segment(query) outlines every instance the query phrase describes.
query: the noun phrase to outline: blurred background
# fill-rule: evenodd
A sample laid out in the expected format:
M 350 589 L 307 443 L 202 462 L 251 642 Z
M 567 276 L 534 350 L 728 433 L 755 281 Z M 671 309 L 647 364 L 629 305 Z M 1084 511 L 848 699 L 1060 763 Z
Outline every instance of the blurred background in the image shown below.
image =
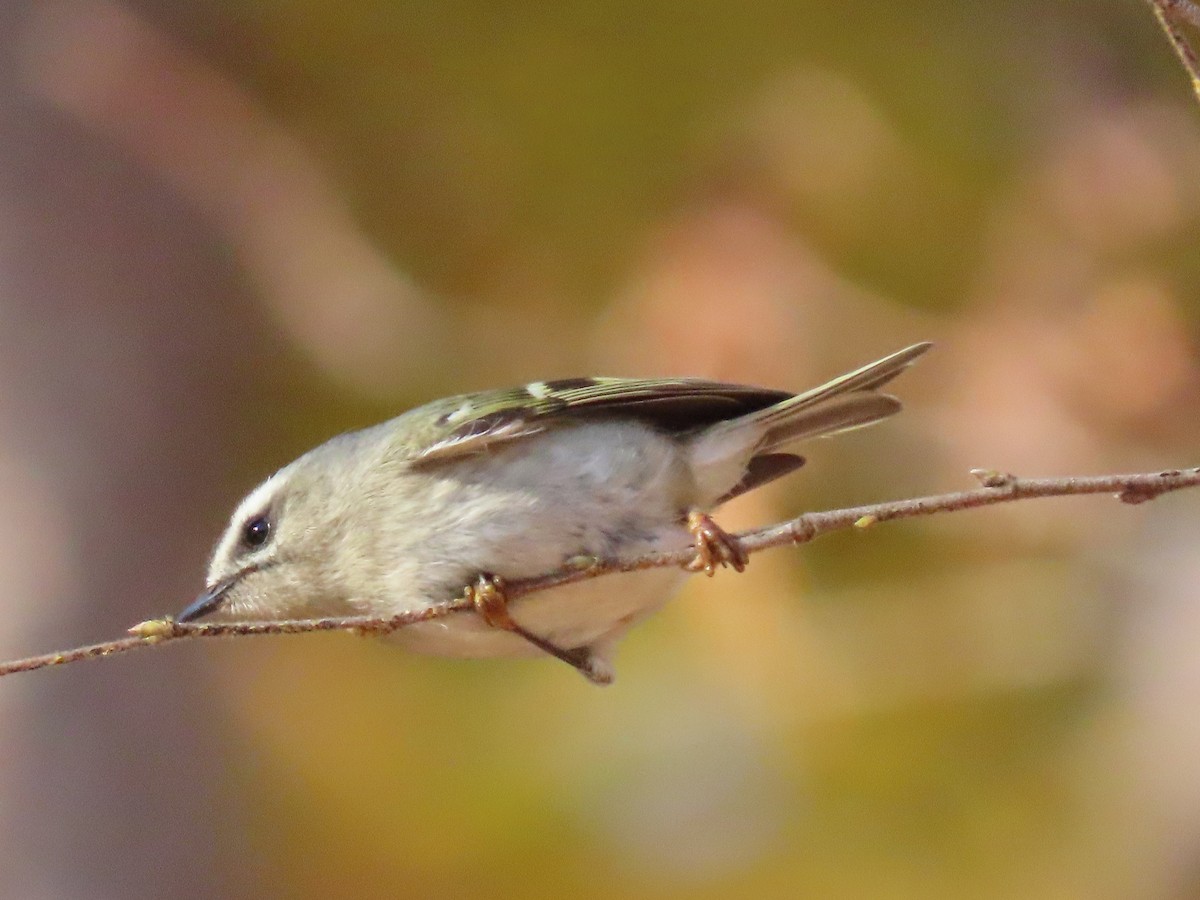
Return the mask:
M 975 465 L 1039 476 L 1200 465 L 1200 108 L 1144 2 L 842 3 L 487 3 L 6 0 L 0 13 L 0 656 L 11 657 L 118 636 L 132 622 L 178 610 L 199 590 L 207 555 L 236 500 L 266 474 L 325 437 L 453 392 L 574 374 L 689 374 L 799 389 L 920 339 L 939 347 L 899 383 L 905 416 L 813 448 L 806 470 L 728 507 L 725 527 L 751 527 L 808 510 L 967 487 Z M 645 897 L 1188 897 L 1200 895 L 1200 495 L 1180 493 L 1134 509 L 1100 498 L 1042 501 L 886 526 L 756 557 L 746 575 L 700 579 L 624 644 L 615 686 L 598 690 L 556 661 L 444 661 L 348 635 L 197 642 L 3 680 L 0 692 L 0 893 L 4 898 Z

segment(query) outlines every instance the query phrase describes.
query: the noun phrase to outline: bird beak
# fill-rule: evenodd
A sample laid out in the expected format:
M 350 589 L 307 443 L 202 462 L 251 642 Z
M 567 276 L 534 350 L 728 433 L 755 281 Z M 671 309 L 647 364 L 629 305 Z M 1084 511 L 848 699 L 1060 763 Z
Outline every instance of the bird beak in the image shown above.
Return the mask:
M 244 573 L 239 572 L 232 576 L 219 582 L 202 593 L 175 618 L 177 622 L 184 623 L 196 620 L 215 610 L 222 602 L 225 596 L 238 581 Z

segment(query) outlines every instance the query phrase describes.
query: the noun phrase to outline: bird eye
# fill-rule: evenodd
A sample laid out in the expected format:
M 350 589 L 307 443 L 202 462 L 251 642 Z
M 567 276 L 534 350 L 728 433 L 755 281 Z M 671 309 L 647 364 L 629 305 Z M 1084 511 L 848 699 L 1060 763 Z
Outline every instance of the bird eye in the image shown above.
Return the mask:
M 257 516 L 245 522 L 242 532 L 242 543 L 249 548 L 258 548 L 262 546 L 268 541 L 271 531 L 271 521 L 265 516 Z

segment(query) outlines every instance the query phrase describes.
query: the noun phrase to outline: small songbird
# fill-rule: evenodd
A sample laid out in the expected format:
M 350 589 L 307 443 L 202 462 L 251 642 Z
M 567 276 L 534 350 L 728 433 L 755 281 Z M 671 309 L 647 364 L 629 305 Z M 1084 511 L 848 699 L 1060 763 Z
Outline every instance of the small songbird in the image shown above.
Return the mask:
M 697 568 L 746 565 L 743 551 L 707 515 L 724 502 L 801 467 L 796 445 L 808 439 L 871 424 L 901 411 L 899 400 L 879 391 L 932 346 L 921 342 L 801 394 L 694 379 L 630 379 L 587 377 L 544 382 L 441 399 L 373 427 L 335 437 L 276 472 L 242 501 L 214 551 L 204 591 L 177 620 L 264 621 L 333 616 L 392 616 L 467 595 L 475 607 L 399 629 L 393 638 L 419 651 L 463 658 L 548 653 L 571 664 L 596 684 L 613 680 L 612 650 L 629 627 L 660 608 L 685 576 L 682 570 L 658 568 L 591 579 L 534 593 L 506 604 L 503 582 L 551 573 L 584 561 L 695 547 Z

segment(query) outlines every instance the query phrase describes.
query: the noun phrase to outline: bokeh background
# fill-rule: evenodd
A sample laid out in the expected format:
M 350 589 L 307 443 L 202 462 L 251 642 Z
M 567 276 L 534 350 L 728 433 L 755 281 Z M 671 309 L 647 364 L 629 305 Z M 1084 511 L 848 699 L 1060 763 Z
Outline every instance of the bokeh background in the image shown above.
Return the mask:
M 1041 476 L 1200 464 L 1200 108 L 1144 2 L 1098 2 L 586 3 L 5 0 L 0 22 L 0 655 L 15 656 L 119 635 L 131 622 L 178 610 L 199 588 L 208 550 L 242 492 L 321 438 L 451 392 L 570 374 L 694 374 L 798 389 L 919 339 L 940 345 L 898 385 L 909 411 L 882 426 L 815 446 L 803 473 L 735 503 L 722 519 L 731 528 L 771 522 L 801 511 L 965 487 L 975 465 Z M 600 691 L 555 661 L 443 661 L 344 635 L 195 643 L 11 678 L 0 684 L 0 896 L 29 900 L 188 897 L 1191 897 L 1200 893 L 1200 497 L 1181 493 L 1134 509 L 1098 497 L 1040 502 L 896 524 L 756 557 L 746 575 L 699 579 L 624 645 L 615 686 Z

